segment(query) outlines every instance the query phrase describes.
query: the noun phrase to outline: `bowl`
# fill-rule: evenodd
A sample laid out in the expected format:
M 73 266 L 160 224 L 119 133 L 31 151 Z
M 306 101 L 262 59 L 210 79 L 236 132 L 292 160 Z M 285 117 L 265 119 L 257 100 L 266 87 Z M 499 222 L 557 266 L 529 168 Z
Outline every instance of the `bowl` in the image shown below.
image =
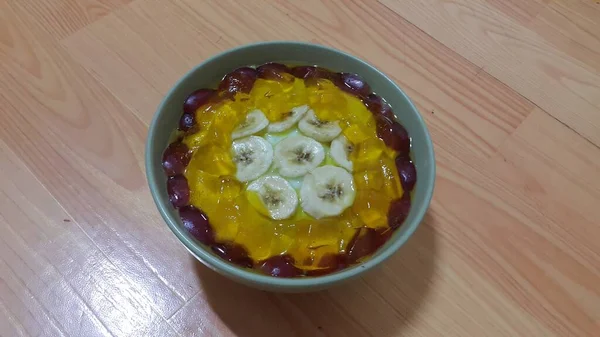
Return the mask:
M 389 78 L 374 67 L 359 59 L 344 52 L 320 45 L 298 42 L 281 41 L 257 43 L 238 47 L 209 58 L 191 70 L 180 79 L 166 95 L 157 110 L 149 129 L 146 146 L 145 161 L 148 182 L 151 193 L 160 213 L 169 227 L 191 254 L 209 268 L 235 281 L 264 290 L 284 292 L 302 292 L 320 290 L 354 278 L 377 266 L 397 251 L 409 238 L 418 227 L 426 212 L 433 194 L 435 175 L 435 162 L 432 142 L 425 123 L 414 105 L 405 93 Z M 373 90 L 390 103 L 398 119 L 408 131 L 412 139 L 412 158 L 416 167 L 418 179 L 413 193 L 411 210 L 403 225 L 397 229 L 389 241 L 364 262 L 335 273 L 323 276 L 286 279 L 263 275 L 231 264 L 214 254 L 211 249 L 194 240 L 185 230 L 179 218 L 178 212 L 170 204 L 166 188 L 166 178 L 161 165 L 162 153 L 172 140 L 180 118 L 184 99 L 194 90 L 206 87 L 215 87 L 224 75 L 240 66 L 259 65 L 268 62 L 278 62 L 292 64 L 318 65 L 337 72 L 341 71 L 358 74 L 369 83 Z

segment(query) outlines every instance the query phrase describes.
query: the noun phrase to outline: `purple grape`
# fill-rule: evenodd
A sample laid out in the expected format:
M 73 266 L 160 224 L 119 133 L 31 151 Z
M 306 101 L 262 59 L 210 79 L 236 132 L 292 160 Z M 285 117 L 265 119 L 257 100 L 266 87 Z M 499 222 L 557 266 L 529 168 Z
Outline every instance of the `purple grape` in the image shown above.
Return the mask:
M 294 265 L 294 260 L 292 256 L 285 254 L 287 255 L 280 255 L 271 257 L 261 262 L 258 268 L 265 274 L 275 277 L 289 278 L 299 276 L 302 274 L 302 270 L 301 270 Z
M 169 145 L 165 150 L 163 154 L 162 161 L 162 165 L 165 172 L 168 176 L 172 176 L 184 173 L 186 166 L 188 165 L 191 158 L 191 154 L 188 148 L 184 143 L 178 142 L 174 142 Z
M 290 69 L 286 65 L 278 63 L 267 63 L 262 65 L 257 68 L 258 77 L 264 79 L 280 81 L 288 81 L 294 79 L 289 75 Z
M 407 190 L 402 197 L 391 202 L 388 212 L 388 226 L 394 230 L 398 228 L 402 225 L 409 213 L 411 205 L 410 193 Z
M 194 238 L 204 244 L 208 245 L 214 243 L 214 233 L 212 228 L 209 222 L 207 215 L 199 209 L 194 207 L 190 205 L 179 209 L 179 214 L 185 228 Z
M 406 193 L 412 191 L 416 183 L 417 177 L 417 172 L 413 162 L 411 161 L 409 157 L 401 154 L 402 155 L 397 156 L 395 160 L 396 167 L 398 172 L 401 184 L 403 188 Z
M 184 113 L 190 114 L 194 114 L 200 107 L 210 102 L 215 95 L 216 91 L 212 89 L 200 89 L 193 92 L 186 98 L 184 102 L 183 109 Z
M 379 246 L 378 234 L 374 229 L 368 228 L 361 228 L 357 232 L 348 245 L 347 250 L 348 261 L 353 264 L 357 262 L 360 259 L 373 253 Z
M 216 91 L 211 89 L 200 89 L 191 93 L 185 100 L 183 106 L 183 110 L 184 112 L 181 117 L 179 123 L 179 130 L 183 131 L 187 131 L 194 126 L 195 122 L 195 115 L 197 110 L 204 105 L 208 103 L 212 100 L 216 93 Z
M 346 255 L 342 254 L 335 254 L 331 253 L 323 256 L 317 266 L 321 269 L 310 270 L 306 272 L 306 276 L 321 276 L 329 274 L 343 269 L 347 267 L 348 263 Z
M 293 76 L 303 79 L 332 79 L 334 75 L 328 70 L 324 68 L 313 66 L 296 66 L 298 67 L 293 67 L 290 71 Z
M 369 111 L 375 116 L 381 115 L 387 118 L 392 121 L 395 121 L 396 118 L 392 110 L 390 105 L 386 102 L 379 96 L 373 93 L 372 93 L 363 98 L 363 102 Z
M 239 92 L 244 93 L 249 93 L 251 90 L 257 77 L 257 72 L 255 69 L 248 67 L 243 67 L 235 70 L 225 76 L 219 85 L 219 90 L 229 92 L 232 96 Z
M 225 243 L 216 244 L 211 247 L 214 252 L 219 256 L 225 260 L 242 267 L 249 268 L 253 268 L 253 260 L 249 257 L 246 249 L 242 246 L 238 244 L 231 242 L 227 242 Z
M 402 125 L 397 122 L 380 115 L 381 116 L 376 116 L 377 132 L 378 137 L 382 139 L 388 147 L 403 154 L 408 154 L 410 150 L 410 138 L 407 131 Z
M 187 180 L 183 175 L 180 174 L 175 176 L 170 177 L 167 181 L 167 190 L 171 204 L 176 208 L 184 207 L 184 206 L 188 205 L 190 196 L 190 191 Z
M 342 90 L 353 95 L 361 97 L 365 97 L 371 93 L 371 89 L 369 85 L 359 76 L 355 74 L 347 73 L 339 73 L 339 77 L 337 78 L 336 85 Z

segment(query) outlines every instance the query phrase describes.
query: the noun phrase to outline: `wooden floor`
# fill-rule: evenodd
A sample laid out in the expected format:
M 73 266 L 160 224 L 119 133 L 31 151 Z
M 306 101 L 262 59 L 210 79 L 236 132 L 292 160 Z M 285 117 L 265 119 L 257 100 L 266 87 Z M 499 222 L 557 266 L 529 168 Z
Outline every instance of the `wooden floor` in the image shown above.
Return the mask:
M 598 336 L 600 332 L 600 2 L 589 0 L 342 0 L 334 1 L 234 0 L 0 0 L 0 336 L 453 336 Z M 413 99 L 426 120 L 434 140 L 438 166 L 437 184 L 431 209 L 414 237 L 387 264 L 363 278 L 330 291 L 306 295 L 277 295 L 251 290 L 223 279 L 196 262 L 164 224 L 154 206 L 145 181 L 143 163 L 146 128 L 160 100 L 174 82 L 191 67 L 215 53 L 244 43 L 276 39 L 311 41 L 329 45 L 358 55 L 390 75 Z

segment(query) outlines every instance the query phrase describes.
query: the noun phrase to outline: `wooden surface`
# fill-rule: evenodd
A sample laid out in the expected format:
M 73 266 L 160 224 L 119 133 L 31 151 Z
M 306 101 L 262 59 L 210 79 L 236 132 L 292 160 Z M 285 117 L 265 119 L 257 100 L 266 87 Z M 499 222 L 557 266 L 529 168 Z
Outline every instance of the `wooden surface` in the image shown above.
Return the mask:
M 191 0 L 0 0 L 0 336 L 475 336 L 598 336 L 600 332 L 600 3 L 590 0 L 385 0 L 377 1 Z M 163 94 L 189 68 L 215 53 L 246 42 L 287 39 L 322 43 L 353 53 L 387 72 L 414 100 L 424 117 L 434 139 L 438 168 L 437 184 L 431 209 L 414 237 L 383 266 L 363 278 L 330 291 L 305 295 L 278 295 L 254 291 L 221 278 L 195 261 L 163 223 L 152 201 L 144 178 L 143 147 L 147 126 Z

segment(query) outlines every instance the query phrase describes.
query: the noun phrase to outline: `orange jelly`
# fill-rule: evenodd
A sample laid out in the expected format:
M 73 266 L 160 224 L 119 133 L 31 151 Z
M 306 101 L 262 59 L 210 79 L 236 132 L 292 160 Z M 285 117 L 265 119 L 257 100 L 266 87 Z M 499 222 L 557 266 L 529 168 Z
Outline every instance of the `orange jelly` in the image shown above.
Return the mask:
M 390 148 L 379 138 L 375 118 L 359 98 L 344 91 L 327 78 L 309 82 L 291 75 L 283 80 L 257 79 L 249 93 L 237 92 L 229 99 L 203 105 L 195 113 L 196 128 L 184 133 L 182 141 L 189 149 L 191 156 L 184 174 L 189 186 L 189 203 L 204 212 L 210 221 L 216 242 L 235 243 L 245 248 L 250 259 L 254 261 L 262 261 L 274 256 L 284 255 L 290 257 L 295 267 L 305 271 L 317 271 L 329 263 L 325 260 L 347 251 L 349 243 L 359 232 L 369 228 L 384 232 L 389 230 L 388 211 L 392 202 L 401 198 L 404 193 L 395 164 L 398 152 Z M 236 180 L 236 168 L 231 153 L 232 133 L 236 127 L 245 120 L 247 114 L 256 109 L 261 110 L 270 122 L 281 121 L 293 108 L 307 104 L 319 119 L 325 121 L 338 121 L 344 135 L 354 148 L 349 157 L 353 164 L 352 174 L 356 194 L 353 204 L 339 216 L 316 219 L 306 214 L 299 205 L 292 216 L 284 220 L 274 220 L 264 215 L 253 194 L 245 191 L 249 183 Z M 268 134 L 265 130 L 258 134 L 274 142 L 290 133 L 289 129 L 282 134 Z M 327 154 L 321 165 L 335 165 L 325 144 Z M 274 167 L 268 172 L 277 172 Z

